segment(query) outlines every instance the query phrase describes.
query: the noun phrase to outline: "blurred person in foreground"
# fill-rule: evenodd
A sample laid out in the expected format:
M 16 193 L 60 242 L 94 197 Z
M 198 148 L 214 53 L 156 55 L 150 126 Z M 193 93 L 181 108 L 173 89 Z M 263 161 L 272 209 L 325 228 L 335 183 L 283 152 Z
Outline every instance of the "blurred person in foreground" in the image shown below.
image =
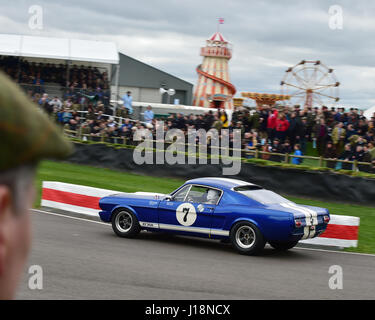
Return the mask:
M 26 96 L 17 85 L 1 72 L 0 75 L 0 107 L 2 115 L 0 122 L 0 146 L 1 150 L 0 165 L 0 299 L 14 299 L 16 289 L 27 259 L 31 244 L 31 225 L 29 209 L 32 205 L 36 191 L 33 182 L 38 162 L 44 158 L 63 158 L 71 153 L 72 147 L 63 137 L 55 126 Z

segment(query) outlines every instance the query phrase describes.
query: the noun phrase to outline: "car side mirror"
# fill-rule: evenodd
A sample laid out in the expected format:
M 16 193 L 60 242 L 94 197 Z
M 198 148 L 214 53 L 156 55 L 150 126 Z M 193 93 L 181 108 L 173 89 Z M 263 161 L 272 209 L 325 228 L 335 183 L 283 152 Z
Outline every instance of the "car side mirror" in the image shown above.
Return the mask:
M 172 199 L 172 196 L 169 195 L 165 197 L 164 200 L 167 201 L 172 201 L 173 197 Z

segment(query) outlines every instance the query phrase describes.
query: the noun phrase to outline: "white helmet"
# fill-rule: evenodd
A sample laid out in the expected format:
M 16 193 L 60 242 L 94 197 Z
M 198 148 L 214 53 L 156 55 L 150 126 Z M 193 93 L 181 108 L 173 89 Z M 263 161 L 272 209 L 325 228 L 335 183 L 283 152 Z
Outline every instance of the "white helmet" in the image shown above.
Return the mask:
M 209 189 L 207 195 L 207 201 L 212 203 L 216 203 L 216 202 L 218 199 L 219 195 L 218 191 L 217 191 L 213 189 Z

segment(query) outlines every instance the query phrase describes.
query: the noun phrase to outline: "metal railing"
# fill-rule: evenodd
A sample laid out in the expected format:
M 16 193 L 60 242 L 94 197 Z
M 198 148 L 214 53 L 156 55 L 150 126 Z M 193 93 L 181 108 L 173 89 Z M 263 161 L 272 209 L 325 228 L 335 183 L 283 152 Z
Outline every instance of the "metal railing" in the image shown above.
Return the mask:
M 279 153 L 263 151 L 257 149 L 253 150 L 232 148 L 226 148 L 210 145 L 206 145 L 207 149 L 219 149 L 219 152 L 223 150 L 225 151 L 220 154 L 234 154 L 234 151 L 240 153 L 243 160 L 250 159 L 254 159 L 265 160 L 277 163 L 281 163 L 290 164 L 291 159 L 296 158 L 317 161 L 318 165 L 317 167 L 324 168 L 337 169 L 336 164 L 346 164 L 351 167 L 344 170 L 361 171 L 370 172 L 371 170 L 375 170 L 375 166 L 374 162 L 364 162 L 356 160 L 352 161 L 335 158 L 331 158 L 317 157 L 305 155 L 296 155 L 288 153 Z M 65 136 L 83 141 L 89 141 L 112 144 L 121 144 L 125 146 L 133 147 L 139 144 L 142 141 L 135 141 L 128 137 L 113 137 L 102 134 L 86 134 L 82 133 L 82 127 L 78 130 L 63 129 Z M 177 145 L 184 145 L 185 149 L 184 153 L 190 149 L 185 148 L 191 146 L 196 150 L 195 154 L 199 156 L 199 151 L 202 146 L 198 144 L 180 143 L 169 141 L 164 141 L 164 152 L 170 144 L 174 143 Z M 152 146 L 161 141 L 156 140 L 149 140 Z M 327 163 L 332 165 L 327 167 Z
M 109 119 L 109 118 L 113 118 L 115 122 L 119 125 L 121 125 L 126 121 L 124 120 L 128 120 L 133 123 L 137 123 L 146 124 L 146 122 L 140 120 L 128 118 L 116 116 L 114 115 L 102 114 L 102 116 L 103 116 Z M 86 120 L 86 114 L 89 112 L 87 111 L 78 110 L 74 112 L 80 113 L 80 119 L 85 120 Z M 98 111 L 93 114 L 98 115 Z
M 24 83 L 21 82 L 17 84 L 26 91 L 26 92 L 30 90 L 34 94 L 38 93 L 42 95 L 44 93 L 53 91 L 58 97 L 62 99 L 67 92 L 72 92 L 72 90 L 74 94 L 95 94 L 95 90 L 91 90 L 80 88 L 82 87 L 77 87 L 73 89 L 65 85 L 60 84 L 56 82 L 47 82 L 42 84 Z M 106 94 L 109 103 L 110 97 L 110 88 L 101 90 Z

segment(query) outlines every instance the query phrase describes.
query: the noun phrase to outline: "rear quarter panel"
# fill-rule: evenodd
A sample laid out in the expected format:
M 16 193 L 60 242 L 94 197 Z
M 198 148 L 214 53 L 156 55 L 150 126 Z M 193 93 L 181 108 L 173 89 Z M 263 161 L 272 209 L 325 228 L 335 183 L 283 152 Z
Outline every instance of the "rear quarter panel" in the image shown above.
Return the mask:
M 267 240 L 274 240 L 285 241 L 289 240 L 294 228 L 294 218 L 292 213 L 272 209 L 240 193 L 233 190 L 227 190 L 224 195 L 215 212 L 222 217 L 224 217 L 223 221 L 215 221 L 222 224 L 222 228 L 230 231 L 234 224 L 240 221 L 248 221 L 257 226 Z
M 290 213 L 272 210 L 260 207 L 251 207 L 244 205 L 225 205 L 218 207 L 214 214 L 225 218 L 220 221 L 214 218 L 214 224 L 222 224 L 221 226 L 217 225 L 212 228 L 221 228 L 225 230 L 230 230 L 238 221 L 247 221 L 252 223 L 257 226 L 263 235 L 267 240 L 272 240 L 287 241 L 292 233 L 294 226 L 294 222 L 293 217 Z

